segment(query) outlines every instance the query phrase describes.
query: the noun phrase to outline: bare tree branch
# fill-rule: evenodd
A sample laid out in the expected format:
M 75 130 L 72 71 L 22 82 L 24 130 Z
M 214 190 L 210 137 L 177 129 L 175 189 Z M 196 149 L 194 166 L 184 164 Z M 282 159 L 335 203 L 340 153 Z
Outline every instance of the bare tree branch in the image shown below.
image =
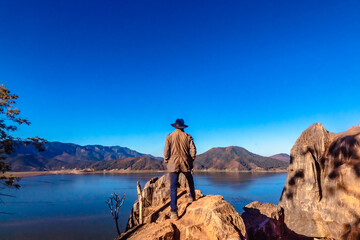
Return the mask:
M 123 197 L 119 197 L 119 195 L 115 193 L 113 193 L 109 199 L 105 203 L 109 204 L 108 205 L 113 218 L 115 221 L 116 226 L 118 234 L 120 235 L 120 232 L 118 224 L 119 212 L 120 207 L 123 205 L 125 199 L 126 193 L 124 193 Z

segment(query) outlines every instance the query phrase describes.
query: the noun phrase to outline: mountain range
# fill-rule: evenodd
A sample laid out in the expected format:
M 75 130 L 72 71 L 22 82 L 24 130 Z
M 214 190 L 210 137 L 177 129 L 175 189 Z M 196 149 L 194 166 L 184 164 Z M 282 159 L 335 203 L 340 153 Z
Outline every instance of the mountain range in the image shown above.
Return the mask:
M 165 170 L 166 166 L 161 158 L 146 154 L 140 153 L 125 147 L 115 146 L 90 145 L 82 146 L 70 143 L 49 142 L 44 145 L 45 151 L 40 153 L 35 147 L 31 146 L 20 145 L 13 154 L 7 156 L 6 160 L 13 171 L 40 171 L 70 169 L 85 169 L 93 171 L 112 170 Z M 280 154 L 283 159 L 279 159 L 277 155 L 270 157 L 265 157 L 252 153 L 241 147 L 232 146 L 224 148 L 213 148 L 206 152 L 198 155 L 194 163 L 194 170 L 210 170 L 254 171 L 261 170 L 286 169 L 289 163 L 283 160 L 287 156 Z

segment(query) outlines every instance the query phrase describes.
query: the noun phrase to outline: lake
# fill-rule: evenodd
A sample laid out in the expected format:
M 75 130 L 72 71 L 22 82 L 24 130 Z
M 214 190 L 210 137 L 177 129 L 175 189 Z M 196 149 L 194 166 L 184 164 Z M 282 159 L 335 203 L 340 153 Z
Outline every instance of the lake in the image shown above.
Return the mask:
M 140 180 L 142 188 L 151 177 L 162 176 L 164 173 L 132 173 L 130 174 L 108 175 L 52 175 L 23 178 L 20 182 L 21 186 L 19 190 L 6 188 L 0 189 L 0 235 L 2 240 L 25 239 L 34 240 L 77 239 L 113 239 L 117 234 L 114 222 L 107 205 L 105 202 L 111 194 L 115 192 L 121 195 L 126 191 L 126 199 L 120 210 L 120 229 L 124 231 L 133 203 L 137 199 L 136 184 Z M 231 203 L 240 214 L 246 204 L 256 200 L 262 202 L 278 203 L 286 178 L 286 173 L 194 173 L 195 189 L 199 189 L 205 194 L 221 194 L 225 200 Z

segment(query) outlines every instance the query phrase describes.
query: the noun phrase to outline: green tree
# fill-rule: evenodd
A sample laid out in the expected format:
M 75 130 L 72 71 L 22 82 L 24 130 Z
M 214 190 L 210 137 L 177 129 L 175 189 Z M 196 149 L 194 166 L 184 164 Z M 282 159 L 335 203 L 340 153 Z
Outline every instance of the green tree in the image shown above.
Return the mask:
M 20 117 L 20 110 L 14 106 L 18 97 L 17 95 L 11 93 L 4 85 L 0 85 L 0 183 L 7 186 L 12 186 L 18 188 L 20 187 L 17 182 L 19 179 L 5 173 L 11 170 L 9 166 L 6 161 L 6 156 L 14 151 L 16 147 L 20 146 L 21 143 L 27 145 L 32 144 L 40 151 L 44 151 L 43 143 L 47 142 L 43 138 L 35 137 L 29 137 L 24 139 L 17 137 L 13 137 L 12 133 L 16 131 L 19 125 L 25 124 L 30 125 L 28 119 Z

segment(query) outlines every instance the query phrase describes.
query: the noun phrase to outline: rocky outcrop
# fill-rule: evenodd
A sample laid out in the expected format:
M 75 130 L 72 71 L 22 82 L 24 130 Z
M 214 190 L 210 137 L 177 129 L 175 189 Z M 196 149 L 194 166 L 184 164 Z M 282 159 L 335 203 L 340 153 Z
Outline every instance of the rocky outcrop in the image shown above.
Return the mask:
M 180 206 L 185 204 L 186 207 L 180 210 L 179 211 L 180 216 L 178 220 L 167 219 L 170 213 L 170 209 L 162 209 L 164 215 L 153 222 L 137 226 L 134 230 L 130 229 L 118 239 L 139 239 L 143 240 L 162 239 L 184 239 L 199 240 L 206 239 L 210 240 L 214 239 L 232 239 L 236 240 L 240 239 L 244 239 L 245 230 L 244 223 L 239 215 L 230 204 L 223 200 L 222 196 L 218 195 L 208 195 L 192 203 L 186 202 L 185 198 L 180 200 Z
M 282 239 L 285 234 L 285 228 L 283 210 L 282 208 L 278 206 L 273 204 L 267 203 L 262 204 L 256 201 L 249 204 L 244 207 L 245 212 L 241 214 L 246 226 L 246 235 L 248 240 L 255 239 Z
M 117 240 L 129 239 L 152 240 L 167 239 L 208 240 L 223 239 L 271 240 L 275 239 L 282 240 L 304 240 L 313 239 L 302 236 L 291 231 L 287 228 L 284 222 L 284 211 L 280 206 L 268 203 L 253 202 L 244 207 L 245 212 L 240 215 L 236 212 L 232 205 L 225 201 L 221 195 L 213 195 L 203 196 L 200 191 L 196 190 L 196 201 L 191 202 L 187 196 L 187 185 L 186 178 L 181 174 L 179 180 L 178 196 L 179 220 L 173 220 L 169 219 L 170 213 L 169 200 L 169 178 L 167 174 L 162 177 L 151 179 L 145 186 L 142 192 L 144 199 L 144 223 L 139 225 L 139 206 L 137 201 L 135 202 L 128 222 L 127 231 L 120 236 Z
M 329 133 L 320 122 L 312 125 L 302 133 L 291 150 L 291 155 L 286 182 L 279 204 L 284 209 L 285 225 L 296 233 L 312 237 L 326 237 L 338 239 L 352 237 L 356 237 L 360 224 L 360 126 L 350 128 L 348 131 L 341 133 Z
M 144 206 L 143 213 L 143 223 L 150 223 L 162 218 L 166 217 L 164 213 L 163 208 L 169 208 L 170 196 L 170 179 L 168 174 L 166 174 L 159 178 L 157 177 L 153 178 L 146 183 L 142 191 L 143 202 Z M 138 200 L 134 204 L 128 222 L 126 229 L 127 230 L 136 226 L 139 225 L 139 205 Z M 181 196 L 186 195 L 186 193 L 188 186 L 187 180 L 183 174 L 180 174 L 179 178 L 178 191 L 178 195 Z M 196 197 L 199 198 L 203 196 L 199 190 L 196 190 Z M 179 203 L 186 199 L 182 198 L 178 199 Z M 178 204 L 180 209 L 183 205 L 182 204 Z
M 169 197 L 169 184 L 168 175 L 162 176 L 164 177 L 151 179 L 145 186 L 142 192 L 144 199 L 145 206 L 144 211 L 144 224 L 139 224 L 138 215 L 138 203 L 135 202 L 128 222 L 127 231 L 117 239 L 139 239 L 143 240 L 158 239 L 210 239 L 245 239 L 245 226 L 240 216 L 235 210 L 232 205 L 222 199 L 224 198 L 219 195 L 213 195 L 203 196 L 200 191 L 196 190 L 196 201 L 191 202 L 187 196 L 187 185 L 186 178 L 181 174 L 179 180 L 178 197 L 179 219 L 175 220 L 169 219 L 170 214 Z
M 249 204 L 244 207 L 244 213 L 241 214 L 246 228 L 246 233 L 245 237 L 249 240 L 271 240 L 275 239 L 280 240 L 313 240 L 313 238 L 308 237 L 297 234 L 287 228 L 286 224 L 284 222 L 284 213 L 283 209 L 279 206 L 274 204 L 266 203 L 262 204 L 256 201 Z

